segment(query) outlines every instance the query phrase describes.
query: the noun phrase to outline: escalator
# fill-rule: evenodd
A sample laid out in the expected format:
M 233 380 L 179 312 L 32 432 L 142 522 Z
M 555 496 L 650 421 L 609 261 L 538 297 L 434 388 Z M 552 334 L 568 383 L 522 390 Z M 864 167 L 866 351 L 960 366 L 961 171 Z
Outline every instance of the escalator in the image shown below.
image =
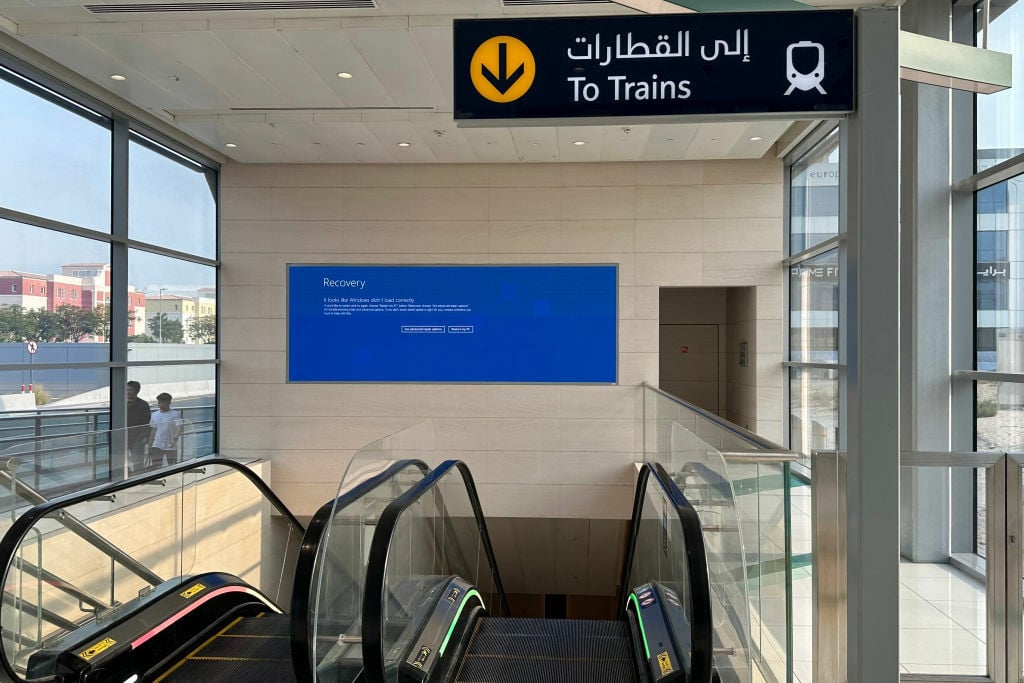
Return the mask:
M 392 463 L 322 506 L 306 529 L 252 470 L 236 461 L 208 458 L 41 503 L 20 515 L 0 541 L 0 562 L 4 568 L 1 663 L 6 679 L 14 681 L 131 681 L 309 681 L 316 658 L 318 614 L 329 613 L 329 625 L 357 633 L 366 553 L 330 553 L 328 540 L 352 532 L 357 535 L 343 546 L 351 550 L 366 545 L 381 510 L 423 478 L 429 469 L 420 461 L 408 460 Z M 361 661 L 351 661 L 348 668 L 361 669 Z
M 647 683 L 710 683 L 721 679 L 713 664 L 710 586 L 702 532 L 697 514 L 659 464 L 645 464 L 638 479 L 628 544 L 621 572 L 618 620 L 511 619 L 472 476 L 463 462 L 447 461 L 385 509 L 375 529 L 369 557 L 363 611 L 363 663 L 367 683 L 509 683 L 530 682 Z M 422 587 L 397 605 L 394 597 L 409 583 Z M 350 683 L 354 679 L 334 676 L 318 667 L 318 680 Z

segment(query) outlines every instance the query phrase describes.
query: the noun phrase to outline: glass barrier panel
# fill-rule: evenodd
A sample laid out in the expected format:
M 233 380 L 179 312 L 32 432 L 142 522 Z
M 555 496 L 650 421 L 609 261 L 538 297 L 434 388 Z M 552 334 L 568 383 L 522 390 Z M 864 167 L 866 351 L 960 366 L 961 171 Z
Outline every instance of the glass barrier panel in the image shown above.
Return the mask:
M 988 632 L 988 591 L 983 560 L 971 551 L 971 530 L 977 517 L 986 518 L 985 492 L 992 483 L 992 467 L 901 467 L 901 477 L 918 492 L 912 499 L 904 501 L 900 524 L 913 532 L 902 534 L 899 572 L 900 665 L 903 671 L 913 674 L 938 674 L 953 679 L 971 676 L 989 676 L 986 642 L 995 635 Z M 945 495 L 925 495 L 929 491 L 946 491 Z
M 24 537 L 7 572 L 0 626 L 14 637 L 4 639 L 5 654 L 17 666 L 24 666 L 38 645 L 72 632 L 78 627 L 110 617 L 121 607 L 178 573 L 181 536 L 176 510 L 182 481 L 182 474 L 167 478 L 163 486 L 144 486 L 70 506 L 40 519 Z M 47 580 L 46 576 L 58 577 L 59 581 Z
M 109 618 L 145 596 L 154 587 L 198 572 L 217 571 L 239 575 L 274 598 L 287 596 L 280 586 L 291 582 L 287 568 L 293 565 L 300 538 L 296 530 L 284 528 L 259 489 L 242 475 L 225 465 L 201 464 L 194 470 L 170 475 L 66 507 L 41 518 L 23 538 L 7 569 L 0 620 L 6 657 L 23 669 L 33 652 L 80 627 Z
M 790 603 L 788 584 L 791 576 L 810 577 L 810 516 L 800 519 L 800 533 L 806 533 L 806 549 L 799 555 L 793 555 L 789 566 L 791 574 L 787 575 L 787 533 L 792 538 L 793 521 L 790 514 L 791 493 L 795 485 L 787 463 L 754 463 L 730 462 L 729 469 L 746 561 L 746 584 L 750 607 L 751 637 L 751 651 L 754 661 L 762 671 L 767 670 L 778 681 L 787 680 L 789 623 L 787 609 Z M 810 625 L 810 610 L 793 624 Z
M 500 614 L 500 600 L 487 558 L 482 537 L 478 528 L 466 484 L 461 471 L 452 468 L 401 515 L 391 538 L 384 587 L 382 642 L 386 680 L 390 683 L 398 683 L 400 663 L 408 653 L 429 615 L 436 591 L 440 590 L 452 576 L 458 576 L 475 585 L 487 610 L 493 614 Z
M 123 470 L 127 450 L 125 430 L 103 431 L 85 431 L 67 436 L 43 437 L 23 441 L 0 452 L 0 458 L 17 460 L 17 467 L 12 472 L 13 484 L 30 495 L 34 492 L 32 504 L 111 481 L 116 471 Z M 0 481 L 4 489 L 9 486 Z M 5 510 L 1 501 L 0 509 Z
M 432 421 L 427 420 L 403 429 L 370 443 L 356 451 L 346 469 L 339 490 L 339 495 L 353 488 L 359 484 L 383 472 L 396 461 L 404 459 L 419 459 L 429 462 L 434 449 L 434 429 Z
M 421 480 L 425 472 L 415 465 L 411 464 L 346 506 L 336 499 L 329 522 L 323 530 L 311 583 L 312 596 L 309 615 L 312 643 L 313 671 L 332 671 L 330 679 L 345 683 L 356 680 L 362 669 L 362 653 L 360 645 L 362 630 L 362 606 L 365 584 L 367 560 L 376 524 L 383 509 Z
M 241 473 L 224 465 L 211 465 L 198 462 L 195 469 L 184 473 L 181 497 L 182 560 L 181 575 L 190 575 L 218 571 L 233 574 L 260 590 L 284 610 L 290 605 L 295 562 L 304 532 L 275 509 L 271 502 Z
M 704 533 L 712 595 L 712 610 L 714 626 L 714 648 L 723 653 L 715 656 L 715 665 L 724 679 L 749 683 L 751 679 L 750 656 L 750 604 L 747 593 L 747 564 L 744 551 L 744 543 L 732 480 L 721 454 L 681 425 L 674 424 L 671 433 L 671 474 L 685 497 L 690 501 L 700 517 Z

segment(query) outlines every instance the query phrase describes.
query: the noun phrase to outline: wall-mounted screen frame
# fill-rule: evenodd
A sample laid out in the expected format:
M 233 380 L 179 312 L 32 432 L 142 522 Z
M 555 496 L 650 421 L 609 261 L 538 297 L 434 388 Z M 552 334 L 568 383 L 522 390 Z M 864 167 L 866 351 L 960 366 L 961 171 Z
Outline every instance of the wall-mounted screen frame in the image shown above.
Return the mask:
M 289 382 L 533 383 L 612 384 L 617 382 L 618 268 L 616 264 L 505 265 L 408 265 L 288 264 L 287 378 Z

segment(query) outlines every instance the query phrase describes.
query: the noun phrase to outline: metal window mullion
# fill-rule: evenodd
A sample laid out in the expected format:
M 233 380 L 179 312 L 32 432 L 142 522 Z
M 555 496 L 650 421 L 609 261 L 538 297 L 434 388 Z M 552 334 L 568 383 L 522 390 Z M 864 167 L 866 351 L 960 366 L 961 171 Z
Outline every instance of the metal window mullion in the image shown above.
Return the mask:
M 1007 579 L 1008 547 L 1005 541 L 1007 537 L 1007 476 L 1010 459 L 1004 455 L 997 463 L 986 471 L 986 533 L 988 540 L 986 558 L 986 632 L 988 674 L 998 683 L 1008 683 L 1007 668 L 1008 659 L 1007 654 Z
M 128 248 L 127 243 L 129 226 L 128 174 L 128 121 L 122 117 L 115 117 L 113 124 L 112 161 L 111 234 L 113 238 L 110 247 L 111 279 L 110 294 L 107 304 L 110 308 L 111 333 L 110 348 L 112 366 L 110 372 L 110 400 L 111 430 L 118 435 L 127 426 L 125 385 L 129 378 L 127 369 L 124 365 L 127 361 L 128 283 Z M 112 444 L 110 462 L 111 478 L 115 480 L 127 476 L 127 449 L 125 443 Z
M 1024 604 L 1022 604 L 1022 583 L 1024 583 L 1024 570 L 1021 551 L 1022 511 L 1022 462 L 1014 456 L 1008 455 L 1006 477 L 1006 514 L 1004 540 L 1006 546 L 1005 585 L 1005 644 L 1007 681 L 1020 681 L 1024 665 L 1024 650 L 1022 622 L 1024 618 Z
M 799 264 L 825 254 L 833 250 L 838 249 L 840 243 L 846 239 L 845 231 L 825 241 L 808 248 L 799 253 L 784 259 L 783 264 L 787 267 Z
M 973 193 L 1001 183 L 1018 176 L 1024 173 L 1024 154 L 1020 154 L 983 171 L 975 173 L 952 184 L 953 192 Z
M 962 382 L 989 381 L 993 381 L 1013 383 L 1024 383 L 1024 373 L 999 372 L 991 371 L 957 370 L 952 373 L 952 378 Z
M 800 162 L 836 129 L 844 119 L 839 121 L 833 120 L 824 120 L 795 147 L 786 155 L 785 162 L 790 167 Z
M 45 229 L 99 241 L 111 242 L 118 239 L 107 232 L 103 232 L 39 216 L 18 211 L 4 207 L 0 207 L 0 219 L 18 223 L 23 225 Z
M 161 146 L 197 166 L 216 171 L 220 170 L 221 164 L 213 159 L 136 120 L 130 120 L 130 130 L 135 134 L 133 141 L 159 153 L 167 155 L 165 151 L 157 148 Z
M 128 248 L 166 257 L 172 258 L 210 267 L 218 267 L 220 264 L 218 260 L 196 255 L 149 243 L 128 239 L 127 244 Z

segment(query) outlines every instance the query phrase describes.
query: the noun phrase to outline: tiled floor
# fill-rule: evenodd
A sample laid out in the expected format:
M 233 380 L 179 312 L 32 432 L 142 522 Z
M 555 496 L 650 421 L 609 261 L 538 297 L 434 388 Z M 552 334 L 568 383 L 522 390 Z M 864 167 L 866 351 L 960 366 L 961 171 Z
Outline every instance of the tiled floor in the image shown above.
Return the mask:
M 903 561 L 900 568 L 900 653 L 901 671 L 905 673 L 965 675 L 984 675 L 986 671 L 986 607 L 984 586 L 950 564 L 914 563 Z M 812 679 L 812 582 L 810 566 L 794 570 L 793 600 L 794 664 L 794 680 L 800 683 L 810 683 Z M 793 543 L 794 557 L 810 550 L 810 518 L 809 491 L 807 487 L 793 488 Z

